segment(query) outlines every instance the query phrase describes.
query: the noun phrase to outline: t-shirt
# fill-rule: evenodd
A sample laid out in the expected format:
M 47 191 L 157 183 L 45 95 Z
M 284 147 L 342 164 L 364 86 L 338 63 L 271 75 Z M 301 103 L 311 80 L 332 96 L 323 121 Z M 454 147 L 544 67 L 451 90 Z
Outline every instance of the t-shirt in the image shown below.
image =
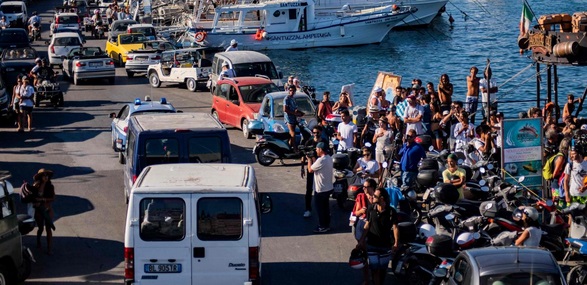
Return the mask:
M 479 83 L 480 89 L 481 87 L 488 91 L 486 79 L 481 79 Z M 482 95 L 482 101 L 483 103 L 487 103 L 487 92 L 483 92 Z M 494 101 L 496 98 L 495 92 L 491 93 L 490 94 L 490 102 L 494 102 Z M 492 80 L 490 82 L 490 87 L 497 87 L 496 81 Z
M 468 129 L 465 131 L 460 132 L 463 128 L 463 127 L 462 123 L 458 122 L 455 127 L 453 132 L 455 139 L 455 149 L 456 151 L 463 150 L 467 147 L 467 144 L 472 140 L 469 136 L 472 131 L 473 135 L 474 138 L 475 134 L 475 125 L 471 123 L 468 124 Z
M 369 229 L 367 235 L 367 244 L 372 246 L 386 248 L 390 249 L 394 243 L 394 236 L 392 232 L 392 227 L 393 225 L 397 226 L 398 223 L 397 218 L 397 214 L 396 210 L 391 207 L 386 207 L 384 211 L 380 213 L 377 209 L 376 205 L 370 205 L 368 209 L 366 218 L 369 224 Z
M 354 147 L 353 140 L 354 136 L 358 131 L 357 127 L 354 123 L 350 122 L 348 124 L 344 122 L 341 122 L 338 126 L 338 132 L 339 132 L 342 139 L 339 143 L 339 145 L 338 149 L 341 150 L 345 150 L 349 148 Z
M 529 247 L 538 247 L 540 246 L 540 242 L 542 235 L 542 230 L 538 228 L 534 227 L 528 227 L 527 229 L 529 233 L 529 237 L 524 241 L 523 245 Z
M 231 78 L 236 77 L 236 74 L 234 70 L 232 69 L 229 69 L 225 70 L 220 73 L 219 80 L 226 78 Z
M 318 158 L 311 166 L 314 173 L 314 181 L 313 188 L 316 193 L 326 192 L 334 189 L 333 184 L 333 158 L 329 155 L 325 155 Z
M 363 171 L 369 173 L 369 174 L 373 174 L 379 170 L 379 164 L 374 160 L 364 161 L 366 160 L 362 157 L 357 160 L 357 164 L 358 163 L 361 168 L 362 166 Z
M 444 170 L 442 174 L 443 176 L 443 181 L 446 183 L 450 183 L 446 181 L 451 181 L 453 176 L 457 176 L 466 180 L 466 171 L 459 167 L 453 172 L 451 172 L 448 168 Z M 463 190 L 465 183 L 463 183 L 463 185 L 457 189 L 459 193 L 459 200 L 464 198 L 463 194 Z
M 390 130 L 386 130 L 384 133 L 384 135 L 377 138 L 376 145 L 376 152 L 379 153 L 383 153 L 383 151 L 391 145 L 392 131 Z M 380 130 L 377 130 L 376 133 L 380 132 Z
M 423 115 L 423 109 L 421 105 L 417 105 L 414 107 L 408 105 L 405 112 L 405 117 L 410 118 L 415 118 L 420 115 L 424 116 Z M 412 123 L 406 123 L 406 133 L 410 130 L 415 130 L 417 135 L 423 134 L 424 132 L 423 128 L 422 121 L 418 121 L 420 122 Z
M 297 104 L 293 96 L 292 96 L 287 95 L 284 99 L 283 105 L 288 107 L 289 111 L 293 112 L 293 111 L 297 110 Z M 297 123 L 297 120 L 295 115 L 287 113 L 284 112 L 284 118 L 286 123 L 293 124 Z
M 30 85 L 26 85 L 28 86 L 24 87 L 24 92 L 21 88 L 21 97 L 20 106 L 31 107 L 33 107 L 34 104 L 32 99 L 34 95 L 34 87 Z
M 573 161 L 572 163 L 568 163 L 565 167 L 564 171 L 565 175 L 570 175 L 569 187 L 569 191 L 571 196 L 587 196 L 587 191 L 580 193 L 579 191 L 583 186 L 583 180 L 587 172 L 587 161 L 583 161 L 579 163 L 580 162 Z M 572 169 L 570 168 L 572 164 Z

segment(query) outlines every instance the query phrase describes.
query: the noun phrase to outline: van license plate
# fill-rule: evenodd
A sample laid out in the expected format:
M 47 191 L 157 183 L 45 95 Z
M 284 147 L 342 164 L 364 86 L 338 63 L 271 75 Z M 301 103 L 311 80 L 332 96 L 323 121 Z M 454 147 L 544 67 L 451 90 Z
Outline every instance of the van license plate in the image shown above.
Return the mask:
M 179 273 L 182 271 L 181 264 L 146 264 L 145 263 L 144 268 L 145 273 Z

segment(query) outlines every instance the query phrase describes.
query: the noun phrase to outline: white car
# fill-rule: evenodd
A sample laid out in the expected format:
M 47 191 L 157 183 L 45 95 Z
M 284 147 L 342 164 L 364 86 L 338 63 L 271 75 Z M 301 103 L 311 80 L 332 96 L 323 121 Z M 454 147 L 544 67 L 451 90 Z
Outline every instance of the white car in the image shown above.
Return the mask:
M 28 20 L 27 7 L 24 1 L 5 1 L 0 4 L 0 11 L 2 15 L 6 16 L 6 20 L 10 25 L 12 27 L 21 27 L 26 28 L 28 25 Z
M 52 37 L 48 47 L 48 53 L 50 65 L 62 65 L 62 56 L 67 56 L 72 49 L 77 48 L 81 48 L 84 42 L 78 33 L 72 33 L 67 32 L 65 33 L 60 33 L 56 34 Z
M 80 30 L 81 30 L 81 21 L 79 15 L 75 13 L 56 13 L 50 25 L 50 36 L 54 36 L 53 35 L 56 29 L 70 28 L 74 28 Z
M 163 51 L 159 64 L 149 65 L 147 72 L 149 80 L 152 87 L 159 88 L 162 82 L 177 83 L 184 83 L 189 91 L 195 92 L 199 83 L 203 88 L 208 80 L 211 69 L 211 64 L 209 60 L 205 59 L 204 51 L 211 51 L 206 48 L 190 48 L 177 50 Z

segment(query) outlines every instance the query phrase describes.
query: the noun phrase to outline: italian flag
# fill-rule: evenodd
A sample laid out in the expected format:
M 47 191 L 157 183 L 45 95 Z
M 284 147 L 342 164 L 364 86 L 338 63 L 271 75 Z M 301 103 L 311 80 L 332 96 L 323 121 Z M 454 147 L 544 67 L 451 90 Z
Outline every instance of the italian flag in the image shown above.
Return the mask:
M 520 32 L 520 36 L 525 36 L 528 31 L 530 27 L 530 23 L 532 22 L 533 18 L 533 14 L 532 14 L 528 5 L 526 1 L 523 1 L 523 9 L 521 14 L 520 25 L 519 23 Z

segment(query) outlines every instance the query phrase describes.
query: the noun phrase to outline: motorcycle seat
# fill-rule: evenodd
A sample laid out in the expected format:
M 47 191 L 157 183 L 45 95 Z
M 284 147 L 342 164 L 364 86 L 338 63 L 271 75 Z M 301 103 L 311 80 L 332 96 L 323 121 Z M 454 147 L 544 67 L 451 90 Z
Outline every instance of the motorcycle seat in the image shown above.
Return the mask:
M 264 132 L 265 135 L 268 135 L 280 140 L 286 140 L 290 138 L 291 138 L 290 134 L 286 132 Z

